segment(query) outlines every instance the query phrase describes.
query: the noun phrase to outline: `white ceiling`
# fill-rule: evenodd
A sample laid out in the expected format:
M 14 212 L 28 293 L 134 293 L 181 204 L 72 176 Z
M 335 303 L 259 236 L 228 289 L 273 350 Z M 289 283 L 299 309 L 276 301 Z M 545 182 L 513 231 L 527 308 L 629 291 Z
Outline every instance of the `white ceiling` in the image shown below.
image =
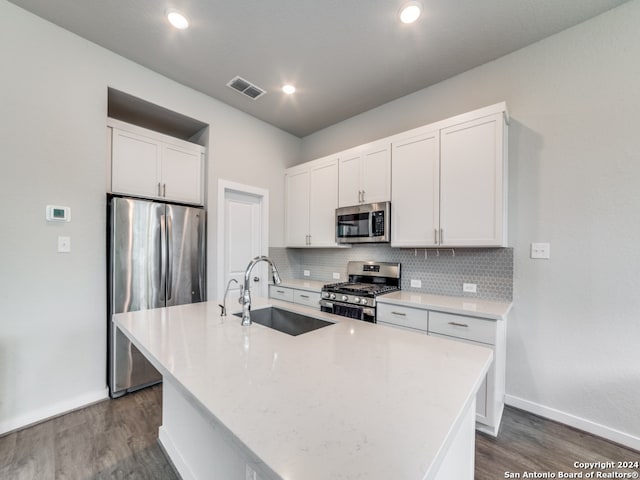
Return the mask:
M 622 4 L 627 0 L 421 0 L 426 11 L 414 25 L 403 25 L 397 19 L 397 13 L 404 0 L 139 0 L 132 1 L 100 0 L 10 0 L 15 4 L 144 66 L 301 137 L 495 59 Z M 252 100 L 225 86 L 237 74 L 269 92 L 257 100 Z M 163 14 L 167 8 L 175 8 L 187 14 L 192 26 L 183 32 L 170 27 Z M 294 83 L 299 90 L 292 96 L 286 96 L 279 90 L 284 82 Z

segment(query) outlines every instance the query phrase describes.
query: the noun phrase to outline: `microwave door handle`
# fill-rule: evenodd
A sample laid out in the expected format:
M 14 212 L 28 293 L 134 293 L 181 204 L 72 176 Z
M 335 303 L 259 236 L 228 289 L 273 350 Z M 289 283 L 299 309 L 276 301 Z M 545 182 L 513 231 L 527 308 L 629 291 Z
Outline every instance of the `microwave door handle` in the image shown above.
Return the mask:
M 373 228 L 375 227 L 374 222 L 375 221 L 374 212 L 369 212 L 369 237 L 373 237 L 375 229 Z

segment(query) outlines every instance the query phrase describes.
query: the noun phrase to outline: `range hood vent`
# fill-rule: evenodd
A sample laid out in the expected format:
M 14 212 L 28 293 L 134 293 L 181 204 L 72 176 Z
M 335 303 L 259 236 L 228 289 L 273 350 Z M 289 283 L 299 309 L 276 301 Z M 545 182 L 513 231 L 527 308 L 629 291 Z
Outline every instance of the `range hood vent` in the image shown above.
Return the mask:
M 255 100 L 264 95 L 266 91 L 239 76 L 235 76 L 227 85 L 227 86 L 252 99 Z

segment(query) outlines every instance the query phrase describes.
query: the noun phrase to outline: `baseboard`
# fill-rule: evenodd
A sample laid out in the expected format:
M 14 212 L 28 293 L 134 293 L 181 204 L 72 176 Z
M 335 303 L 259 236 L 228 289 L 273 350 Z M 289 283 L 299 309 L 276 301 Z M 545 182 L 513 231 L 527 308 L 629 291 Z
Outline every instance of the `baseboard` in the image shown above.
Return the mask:
M 4 435 L 16 430 L 24 428 L 78 409 L 108 398 L 108 388 L 86 393 L 46 407 L 32 411 L 10 419 L 0 421 L 0 435 Z
M 505 403 L 508 405 L 572 427 L 603 438 L 640 452 L 640 437 L 634 436 L 568 413 L 549 407 L 518 397 L 511 395 L 505 395 Z
M 164 426 L 160 426 L 159 431 L 158 442 L 165 455 L 170 462 L 175 472 L 179 475 L 182 480 L 196 480 L 188 465 L 184 461 L 182 455 L 175 445 L 170 435 Z

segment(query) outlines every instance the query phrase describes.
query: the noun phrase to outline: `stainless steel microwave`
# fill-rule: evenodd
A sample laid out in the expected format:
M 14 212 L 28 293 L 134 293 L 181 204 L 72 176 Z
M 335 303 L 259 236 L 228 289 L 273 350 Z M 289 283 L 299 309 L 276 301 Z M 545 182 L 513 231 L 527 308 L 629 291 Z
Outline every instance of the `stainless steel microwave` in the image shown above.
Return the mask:
M 390 242 L 390 202 L 381 202 L 340 208 L 336 209 L 336 242 L 348 244 L 351 243 L 365 243 Z

